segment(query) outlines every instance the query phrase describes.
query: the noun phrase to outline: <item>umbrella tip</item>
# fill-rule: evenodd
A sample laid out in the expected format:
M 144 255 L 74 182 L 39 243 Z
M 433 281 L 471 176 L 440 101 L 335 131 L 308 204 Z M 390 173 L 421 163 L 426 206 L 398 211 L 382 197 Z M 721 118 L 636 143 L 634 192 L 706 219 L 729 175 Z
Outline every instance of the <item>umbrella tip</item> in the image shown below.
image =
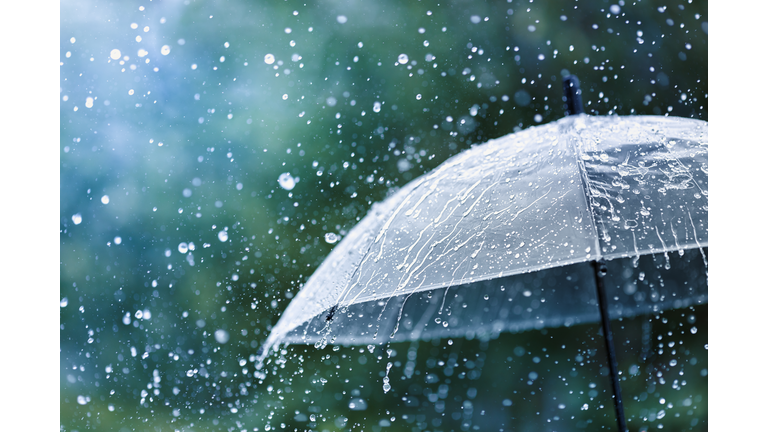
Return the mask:
M 564 95 L 563 99 L 566 104 L 565 116 L 580 114 L 584 113 L 581 97 L 581 91 L 578 78 L 574 75 L 569 75 L 563 78 L 563 89 Z

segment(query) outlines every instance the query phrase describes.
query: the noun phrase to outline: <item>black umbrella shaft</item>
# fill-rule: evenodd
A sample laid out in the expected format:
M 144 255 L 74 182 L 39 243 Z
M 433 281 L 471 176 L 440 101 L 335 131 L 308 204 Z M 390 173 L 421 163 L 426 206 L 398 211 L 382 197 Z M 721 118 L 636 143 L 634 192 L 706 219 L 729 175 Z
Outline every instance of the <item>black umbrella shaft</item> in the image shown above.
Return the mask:
M 610 326 L 610 320 L 608 312 L 608 307 L 605 289 L 604 278 L 607 273 L 607 268 L 603 260 L 591 262 L 594 268 L 597 288 L 597 293 L 602 327 L 609 359 L 609 366 L 614 396 L 614 402 L 617 420 L 620 432 L 627 432 L 627 428 L 618 374 L 618 367 L 613 340 L 613 335 Z
M 578 78 L 572 74 L 563 79 L 563 85 L 564 99 L 566 103 L 566 115 L 575 115 L 584 113 L 581 96 L 581 91 Z

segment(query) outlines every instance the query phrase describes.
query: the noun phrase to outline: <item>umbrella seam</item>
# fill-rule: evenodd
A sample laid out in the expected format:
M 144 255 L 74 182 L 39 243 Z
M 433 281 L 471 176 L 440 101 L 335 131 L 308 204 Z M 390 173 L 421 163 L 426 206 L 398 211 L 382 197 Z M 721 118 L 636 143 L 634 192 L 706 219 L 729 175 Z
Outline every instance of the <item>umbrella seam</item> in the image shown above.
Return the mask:
M 583 160 L 579 157 L 580 153 L 580 143 L 577 139 L 579 134 L 571 127 L 571 133 L 569 138 L 573 140 L 571 144 L 573 148 L 577 166 L 579 170 L 584 190 L 583 196 L 586 198 L 586 212 L 592 222 L 592 224 L 596 253 L 595 260 L 599 260 L 602 256 L 599 239 L 599 234 L 597 226 L 597 222 L 595 216 L 591 210 L 593 198 L 590 192 L 590 184 L 585 165 Z M 587 114 L 580 115 L 589 119 Z

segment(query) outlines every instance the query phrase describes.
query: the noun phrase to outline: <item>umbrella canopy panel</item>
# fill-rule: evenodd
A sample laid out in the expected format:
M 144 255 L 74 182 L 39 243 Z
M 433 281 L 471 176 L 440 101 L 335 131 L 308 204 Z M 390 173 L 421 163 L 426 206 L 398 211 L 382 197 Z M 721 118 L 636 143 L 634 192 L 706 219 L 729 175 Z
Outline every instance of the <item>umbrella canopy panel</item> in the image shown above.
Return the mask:
M 596 296 L 594 271 L 590 263 L 578 263 L 565 266 L 462 285 L 424 291 L 408 295 L 353 304 L 339 308 L 329 321 L 327 313 L 314 317 L 286 334 L 281 341 L 289 343 L 316 343 L 318 347 L 328 343 L 334 344 L 353 345 L 453 337 L 495 339 L 502 333 L 599 322 L 600 312 Z M 616 319 L 655 314 L 663 310 L 683 308 L 706 303 L 708 298 L 705 250 L 692 249 L 682 253 L 642 255 L 638 261 L 633 258 L 615 259 L 607 263 L 608 271 L 605 279 L 609 317 Z
M 329 255 L 285 311 L 268 340 L 267 346 L 280 342 L 291 331 L 324 313 L 364 304 L 375 305 L 401 296 L 400 301 L 416 293 L 454 286 L 484 286 L 474 283 L 600 259 L 628 258 L 638 260 L 641 255 L 666 252 L 706 247 L 708 228 L 707 169 L 708 123 L 691 119 L 649 116 L 623 117 L 597 117 L 578 115 L 496 139 L 454 156 L 433 171 L 413 181 L 385 201 L 375 205 L 369 213 Z M 332 322 L 333 312 L 326 313 L 324 321 Z M 366 319 L 382 318 L 381 310 Z

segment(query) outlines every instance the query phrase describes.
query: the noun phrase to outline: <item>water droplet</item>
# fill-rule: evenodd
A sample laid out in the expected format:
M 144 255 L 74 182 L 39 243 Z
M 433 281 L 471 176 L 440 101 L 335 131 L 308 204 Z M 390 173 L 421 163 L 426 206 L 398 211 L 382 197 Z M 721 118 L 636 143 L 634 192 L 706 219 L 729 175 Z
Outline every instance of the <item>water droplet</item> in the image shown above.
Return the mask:
M 338 15 L 337 18 L 336 17 L 338 23 L 343 24 L 347 22 L 348 20 L 346 16 L 342 15 Z
M 226 230 L 223 230 L 218 233 L 218 239 L 222 242 L 226 242 L 228 239 L 228 234 Z
M 377 101 L 378 102 L 374 102 L 373 111 L 379 113 L 381 109 L 381 103 Z
M 110 199 L 108 195 L 105 195 L 101 197 L 101 200 L 102 204 L 106 204 L 105 205 L 109 203 Z
M 214 336 L 217 342 L 221 344 L 227 343 L 228 342 L 230 337 L 228 332 L 227 331 L 222 329 L 219 329 L 214 332 Z
M 407 63 L 409 59 L 408 55 L 403 53 L 398 56 L 398 62 L 401 64 L 405 64 Z
M 356 398 L 352 400 L 351 400 L 348 405 L 350 409 L 355 411 L 359 411 L 367 409 L 367 405 L 366 401 L 360 398 Z
M 273 64 L 275 62 L 275 58 L 273 54 L 266 54 L 264 58 L 265 63 L 269 65 Z
M 114 237 L 113 241 L 116 245 L 120 245 L 122 242 L 122 240 L 120 236 L 115 236 L 117 237 Z
M 278 179 L 278 182 L 281 187 L 286 190 L 292 190 L 295 186 L 296 183 L 294 178 L 292 177 L 290 173 L 286 172 L 281 174 Z
M 326 233 L 325 236 L 325 241 L 330 244 L 334 244 L 335 243 L 339 240 L 339 236 L 337 234 L 333 233 Z
M 87 404 L 88 403 L 88 399 L 85 396 L 79 395 L 78 394 L 77 399 L 78 404 L 83 405 Z
M 72 220 L 75 225 L 79 225 L 82 221 L 82 217 L 80 213 L 79 213 L 72 215 Z
M 170 53 L 171 49 L 169 45 L 163 45 L 161 48 L 161 54 L 165 56 L 166 55 L 167 55 Z
M 121 51 L 118 49 L 113 49 L 110 53 L 110 55 L 111 59 L 116 60 L 120 59 L 121 55 Z
M 68 304 L 68 299 L 69 298 L 65 297 L 60 301 L 60 307 L 66 307 Z
M 178 251 L 181 253 L 187 253 L 188 249 L 188 244 L 184 242 L 183 242 L 178 245 Z

